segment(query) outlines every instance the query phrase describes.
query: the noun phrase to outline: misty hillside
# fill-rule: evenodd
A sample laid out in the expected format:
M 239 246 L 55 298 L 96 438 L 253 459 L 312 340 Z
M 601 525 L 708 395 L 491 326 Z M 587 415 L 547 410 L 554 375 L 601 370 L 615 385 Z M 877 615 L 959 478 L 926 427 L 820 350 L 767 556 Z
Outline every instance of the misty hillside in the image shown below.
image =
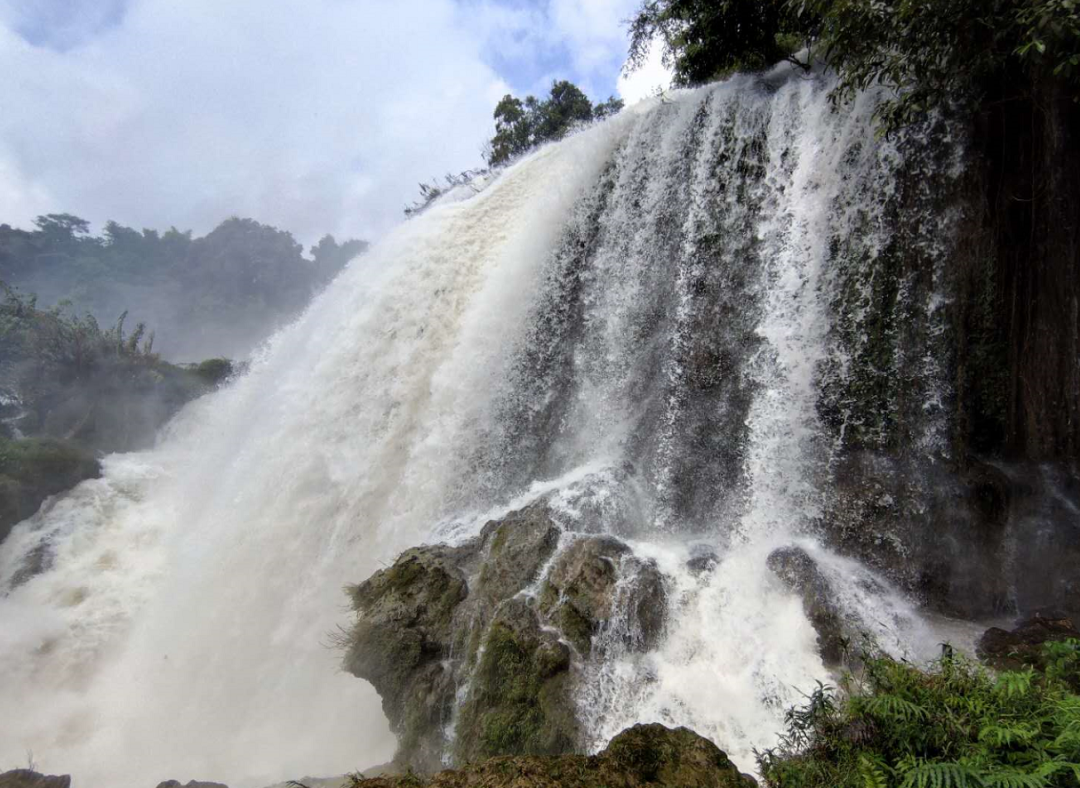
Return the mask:
M 339 243 L 328 234 L 305 257 L 302 245 L 288 232 L 250 219 L 229 218 L 203 237 L 193 237 L 192 231 L 135 229 L 109 221 L 100 236 L 91 235 L 89 222 L 70 214 L 49 214 L 35 219 L 36 230 L 24 230 L 0 223 L 0 279 L 25 295 L 36 295 L 38 305 L 46 308 L 67 302 L 74 314 L 90 313 L 101 325 L 113 325 L 126 312 L 129 326 L 144 322 L 154 337 L 153 350 L 172 361 L 191 361 L 218 356 L 241 358 L 290 318 L 353 257 L 366 249 L 366 242 L 352 239 Z

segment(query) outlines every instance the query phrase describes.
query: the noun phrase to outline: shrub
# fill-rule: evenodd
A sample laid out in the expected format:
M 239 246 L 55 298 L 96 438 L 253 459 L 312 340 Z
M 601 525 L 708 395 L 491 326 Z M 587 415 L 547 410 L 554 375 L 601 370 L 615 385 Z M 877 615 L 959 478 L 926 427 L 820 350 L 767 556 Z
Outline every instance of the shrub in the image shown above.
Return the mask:
M 758 754 L 760 771 L 767 785 L 782 788 L 1053 788 L 1080 784 L 1080 697 L 1073 691 L 1080 673 L 1080 640 L 1045 645 L 1045 673 L 1028 670 L 995 674 L 949 651 L 927 671 L 886 658 L 868 659 L 862 678 L 845 677 L 843 698 L 821 685 L 806 704 L 787 713 L 787 729 L 777 747 Z

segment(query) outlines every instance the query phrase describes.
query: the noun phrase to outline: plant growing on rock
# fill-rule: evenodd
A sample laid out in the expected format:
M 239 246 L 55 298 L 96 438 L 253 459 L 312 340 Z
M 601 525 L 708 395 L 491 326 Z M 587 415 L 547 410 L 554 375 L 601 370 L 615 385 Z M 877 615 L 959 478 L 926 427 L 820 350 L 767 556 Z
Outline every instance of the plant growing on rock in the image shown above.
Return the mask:
M 1030 669 L 993 674 L 947 649 L 944 656 L 927 671 L 886 658 L 868 659 L 863 678 L 845 677 L 847 696 L 840 700 L 827 688 L 819 686 L 806 705 L 789 711 L 786 731 L 778 747 L 758 754 L 759 766 L 767 785 L 777 788 L 1062 788 L 1080 783 L 1080 698 L 1072 687 L 1080 673 L 1080 640 L 1046 644 L 1046 670 L 1040 673 Z

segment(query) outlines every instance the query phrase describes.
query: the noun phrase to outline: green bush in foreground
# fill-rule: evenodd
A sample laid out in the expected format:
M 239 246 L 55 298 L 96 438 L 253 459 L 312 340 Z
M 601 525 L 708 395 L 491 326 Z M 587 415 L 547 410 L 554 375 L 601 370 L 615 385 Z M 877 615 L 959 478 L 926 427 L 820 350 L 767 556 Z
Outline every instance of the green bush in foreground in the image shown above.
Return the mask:
M 838 699 L 828 687 L 819 686 L 806 705 L 788 712 L 787 731 L 778 747 L 758 754 L 760 771 L 767 785 L 784 788 L 1036 788 L 1080 785 L 1080 697 L 1075 693 L 1080 679 L 1080 641 L 1072 640 L 1045 645 L 1043 671 L 1006 672 L 995 675 L 949 651 L 927 671 L 886 658 L 869 659 L 861 678 L 846 677 L 844 698 Z

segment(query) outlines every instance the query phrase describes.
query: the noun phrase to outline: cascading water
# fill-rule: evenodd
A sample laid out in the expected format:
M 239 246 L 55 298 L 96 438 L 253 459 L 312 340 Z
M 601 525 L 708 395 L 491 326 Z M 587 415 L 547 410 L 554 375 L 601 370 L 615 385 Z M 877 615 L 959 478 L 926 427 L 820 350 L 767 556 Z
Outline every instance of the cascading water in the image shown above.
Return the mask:
M 873 136 L 870 96 L 838 113 L 828 102 L 828 79 L 778 71 L 653 100 L 521 160 L 475 196 L 435 206 L 357 261 L 293 325 L 276 336 L 244 377 L 183 411 L 153 452 L 107 457 L 105 472 L 17 528 L 0 553 L 0 767 L 16 767 L 30 750 L 41 769 L 72 773 L 80 786 L 146 786 L 168 777 L 215 779 L 252 786 L 311 773 L 339 773 L 388 759 L 394 747 L 372 688 L 340 672 L 330 636 L 346 619 L 341 587 L 366 577 L 411 544 L 474 534 L 485 516 L 547 491 L 572 528 L 615 532 L 661 569 L 670 585 L 666 637 L 652 653 L 631 655 L 614 636 L 589 666 L 581 703 L 596 745 L 628 723 L 654 719 L 694 726 L 751 768 L 750 748 L 772 744 L 787 705 L 826 674 L 801 605 L 765 568 L 772 548 L 797 542 L 814 555 L 844 609 L 890 650 L 917 650 L 932 641 L 910 606 L 869 570 L 825 551 L 815 540 L 826 502 L 833 444 L 819 417 L 823 363 L 839 361 L 833 301 L 846 283 L 837 257 L 872 259 L 888 244 L 896 220 L 881 209 L 908 151 Z M 716 556 L 712 573 L 693 574 L 685 561 L 704 551 Z

